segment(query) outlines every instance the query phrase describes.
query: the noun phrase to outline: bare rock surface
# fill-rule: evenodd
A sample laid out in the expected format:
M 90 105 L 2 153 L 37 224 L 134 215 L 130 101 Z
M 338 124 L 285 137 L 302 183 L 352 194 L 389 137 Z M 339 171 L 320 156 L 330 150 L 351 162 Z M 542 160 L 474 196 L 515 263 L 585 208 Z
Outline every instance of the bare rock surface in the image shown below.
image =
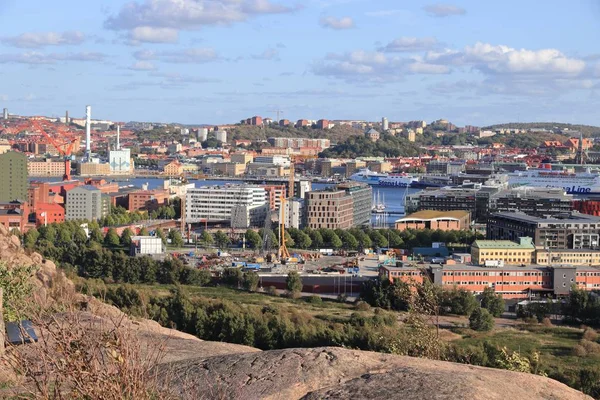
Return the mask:
M 407 399 L 554 399 L 572 400 L 590 398 L 577 391 L 549 378 L 533 375 L 446 362 L 329 347 L 306 349 L 290 349 L 221 356 L 172 363 L 167 366 L 173 375 L 181 377 L 177 383 L 169 382 L 179 386 L 182 397 L 190 387 L 190 378 L 209 386 L 210 392 L 233 399 Z

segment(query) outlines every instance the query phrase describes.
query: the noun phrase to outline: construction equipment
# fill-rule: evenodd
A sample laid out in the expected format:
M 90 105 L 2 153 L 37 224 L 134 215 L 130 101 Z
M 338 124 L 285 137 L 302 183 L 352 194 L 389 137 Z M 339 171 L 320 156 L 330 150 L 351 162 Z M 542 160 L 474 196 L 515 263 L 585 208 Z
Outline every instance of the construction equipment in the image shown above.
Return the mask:
M 271 112 L 275 112 L 277 116 L 277 123 L 279 123 L 280 114 L 281 114 L 285 113 L 283 111 L 278 109 L 279 110 L 271 110 Z
M 36 120 L 31 120 L 32 126 L 40 132 L 55 148 L 64 159 L 65 165 L 65 173 L 63 176 L 64 181 L 71 181 L 71 157 L 73 149 L 73 145 L 79 140 L 77 138 L 73 139 L 69 142 L 63 144 L 59 144 L 49 135 L 46 132 L 39 122 Z

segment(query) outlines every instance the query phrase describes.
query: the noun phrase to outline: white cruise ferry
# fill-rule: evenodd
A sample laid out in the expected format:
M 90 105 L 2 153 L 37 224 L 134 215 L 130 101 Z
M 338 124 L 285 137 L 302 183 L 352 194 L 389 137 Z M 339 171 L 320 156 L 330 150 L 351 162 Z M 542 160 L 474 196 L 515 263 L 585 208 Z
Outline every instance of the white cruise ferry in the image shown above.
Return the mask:
M 349 179 L 353 181 L 365 183 L 372 185 L 395 187 L 409 187 L 418 182 L 418 178 L 410 175 L 402 174 L 394 174 L 378 173 L 371 171 L 367 168 L 365 168 L 350 176 Z
M 563 188 L 567 193 L 574 194 L 600 194 L 600 174 L 590 171 L 589 169 L 585 172 L 578 172 L 558 171 L 545 168 L 540 169 L 534 169 L 522 171 L 516 171 L 508 174 L 508 182 L 509 186 L 553 187 Z

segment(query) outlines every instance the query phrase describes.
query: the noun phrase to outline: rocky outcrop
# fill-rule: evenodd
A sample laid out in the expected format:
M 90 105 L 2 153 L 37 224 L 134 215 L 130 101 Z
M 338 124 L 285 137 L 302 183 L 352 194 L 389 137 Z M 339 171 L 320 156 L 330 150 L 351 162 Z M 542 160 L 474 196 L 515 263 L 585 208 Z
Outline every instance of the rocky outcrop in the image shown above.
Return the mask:
M 179 387 L 179 395 L 185 398 L 193 380 L 218 397 L 237 399 L 396 399 L 554 399 L 568 400 L 591 399 L 581 393 L 549 378 L 534 375 L 445 362 L 328 347 L 308 349 L 291 349 L 211 357 L 202 359 L 181 361 L 162 366 L 178 379 L 167 384 Z

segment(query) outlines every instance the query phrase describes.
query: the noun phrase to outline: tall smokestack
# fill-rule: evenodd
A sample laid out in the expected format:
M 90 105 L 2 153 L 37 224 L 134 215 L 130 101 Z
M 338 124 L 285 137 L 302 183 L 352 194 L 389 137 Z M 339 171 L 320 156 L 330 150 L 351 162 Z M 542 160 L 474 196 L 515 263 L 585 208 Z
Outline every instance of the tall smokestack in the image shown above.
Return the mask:
M 117 131 L 116 146 L 116 150 L 120 150 L 120 126 L 121 125 L 117 124 Z
M 87 105 L 86 108 L 86 152 L 85 150 L 87 161 L 89 161 L 91 157 L 91 106 Z
M 8 110 L 9 109 L 5 108 L 3 110 L 3 118 L 4 120 L 8 120 Z
M 69 123 L 69 116 L 68 109 L 65 114 L 65 125 L 67 125 L 68 127 Z

